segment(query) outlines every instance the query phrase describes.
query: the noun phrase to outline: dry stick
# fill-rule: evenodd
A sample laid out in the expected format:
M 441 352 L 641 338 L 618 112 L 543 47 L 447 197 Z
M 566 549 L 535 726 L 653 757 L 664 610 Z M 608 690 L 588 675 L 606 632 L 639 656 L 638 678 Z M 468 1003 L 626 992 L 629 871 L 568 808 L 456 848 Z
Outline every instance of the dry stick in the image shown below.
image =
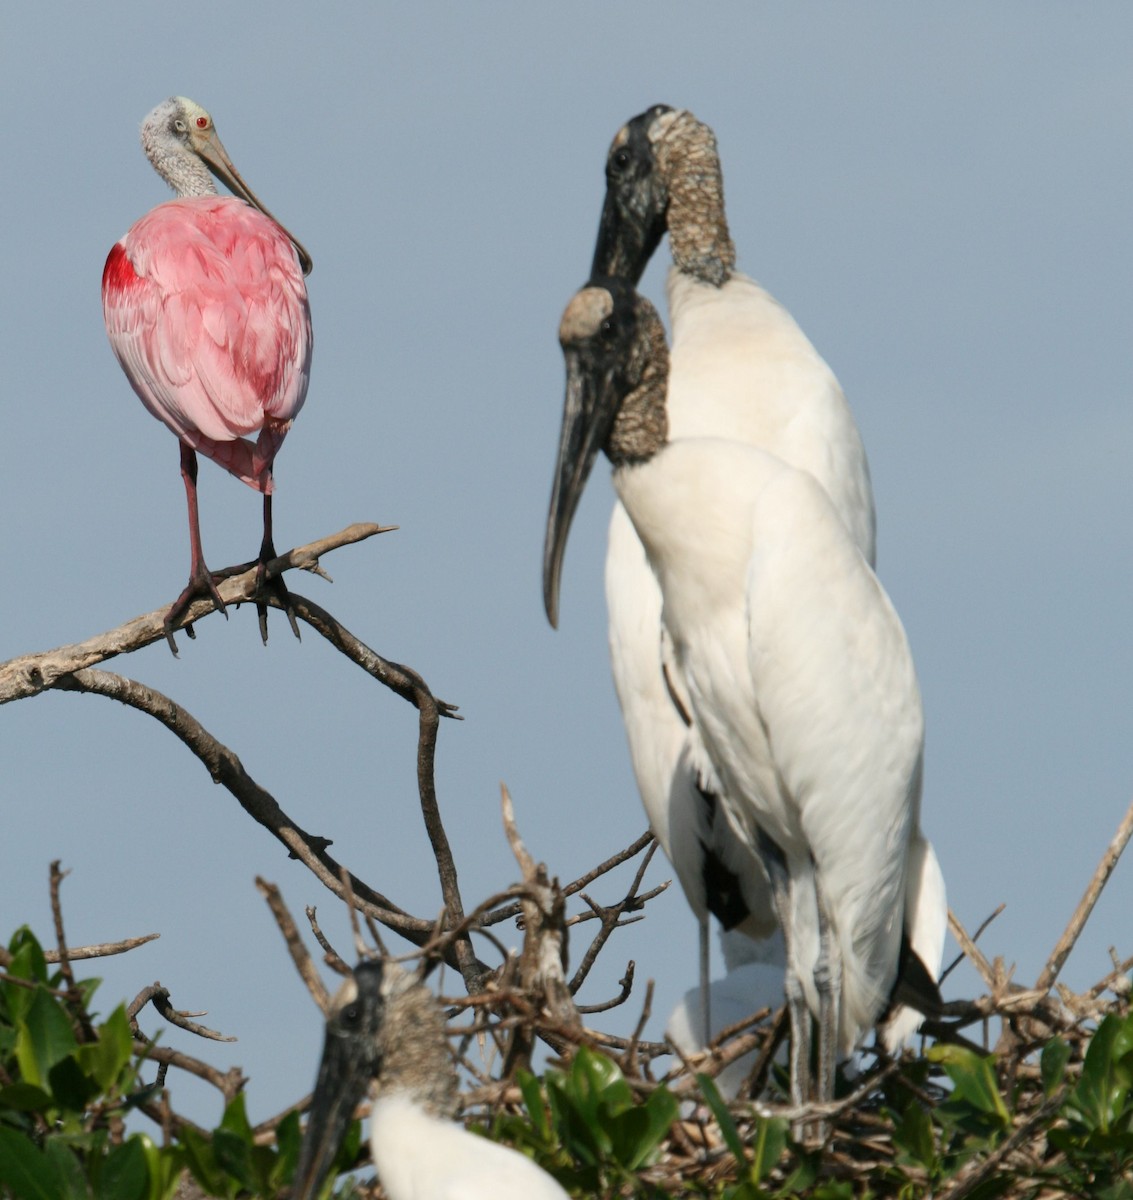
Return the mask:
M 176 1010 L 172 1006 L 168 989 L 157 982 L 141 991 L 128 1008 L 127 1013 L 136 1037 L 140 1032 L 136 1023 L 136 1014 L 148 1003 L 152 1003 L 154 1007 L 165 1020 L 178 1027 L 208 1040 L 231 1043 L 236 1041 L 236 1037 L 223 1035 L 189 1019 L 190 1017 L 206 1015 L 205 1011 L 189 1012 Z
M 1005 903 L 1000 903 L 993 912 L 989 914 L 970 937 L 970 944 L 975 945 L 988 927 L 1005 909 Z M 942 984 L 964 959 L 967 955 L 962 951 L 941 973 L 938 984 Z
M 132 619 L 116 628 L 78 643 L 19 657 L 0 664 L 0 704 L 36 695 L 53 686 L 58 679 L 76 670 L 92 666 L 120 654 L 128 653 L 165 638 L 163 622 L 167 609 L 162 608 Z M 316 569 L 320 555 L 396 528 L 368 523 L 358 523 L 330 536 L 291 550 L 268 564 L 267 572 L 270 577 L 292 567 Z M 218 589 L 226 603 L 251 602 L 257 586 L 257 569 L 254 564 L 249 571 L 222 581 Z M 198 620 L 215 610 L 210 599 L 196 601 L 188 611 L 188 620 Z
M 605 908 L 597 905 L 585 895 L 583 897 L 594 912 L 598 914 L 602 922 L 601 927 L 585 954 L 569 985 L 571 993 L 576 995 L 585 980 L 597 957 L 606 942 L 621 922 L 621 918 L 625 912 L 641 907 L 650 896 L 643 898 L 636 895 L 657 846 L 655 839 L 639 866 L 624 898 L 615 905 Z M 652 894 L 657 894 L 656 888 Z
M 329 994 L 302 940 L 295 922 L 285 904 L 278 886 L 256 875 L 255 881 L 256 887 L 267 902 L 270 910 L 283 936 L 294 965 L 319 1009 L 325 1015 L 329 1006 Z
M 67 873 L 60 870 L 60 860 L 53 860 L 50 865 L 50 901 L 55 930 L 60 971 L 66 986 L 68 1006 L 82 1031 L 84 1041 L 92 1042 L 96 1040 L 96 1035 L 88 1012 L 76 983 L 69 959 L 66 943 L 60 898 L 60 886 Z
M 977 946 L 955 914 L 949 908 L 948 913 L 948 922 L 950 930 L 966 956 L 972 961 L 983 978 L 986 986 L 990 989 L 995 989 L 995 972 L 988 960 Z
M 1017 1129 L 985 1159 L 977 1165 L 965 1169 L 956 1185 L 940 1195 L 940 1200 L 964 1200 L 994 1173 L 1006 1157 L 1026 1141 L 1060 1109 L 1066 1097 L 1068 1089 L 1063 1087 L 1046 1101 Z
M 408 668 L 381 658 L 352 635 L 321 607 L 292 592 L 290 597 L 295 615 L 312 626 L 341 651 L 416 707 L 419 713 L 419 729 L 417 763 L 418 789 L 422 814 L 437 866 L 442 893 L 451 926 L 459 925 L 465 918 L 455 863 L 440 814 L 435 785 L 435 761 L 436 741 L 440 716 L 455 717 L 455 707 L 435 698 L 419 675 Z M 469 993 L 481 990 L 487 969 L 475 956 L 470 934 L 466 933 L 454 941 L 453 952 Z
M 325 841 L 305 832 L 286 815 L 273 796 L 251 778 L 236 755 L 213 737 L 191 715 L 166 696 L 135 681 L 106 671 L 87 669 L 59 678 L 54 685 L 60 690 L 90 693 L 111 698 L 152 716 L 172 731 L 203 763 L 215 782 L 224 785 L 250 816 L 269 831 L 333 893 L 343 899 L 342 886 L 337 875 L 342 867 L 325 849 Z M 411 916 L 352 874 L 351 883 L 356 894 L 375 918 L 418 946 L 430 938 L 434 924 Z
M 324 960 L 329 967 L 342 977 L 348 977 L 351 973 L 351 969 L 331 944 L 317 922 L 316 915 L 317 909 L 313 906 L 306 906 L 305 911 L 311 930 L 319 945 L 324 951 Z
M 155 933 L 147 935 L 125 939 L 117 942 L 96 944 L 87 946 L 67 948 L 67 958 L 72 962 L 121 954 L 157 939 L 162 935 Z M 45 962 L 55 963 L 60 961 L 59 951 L 44 950 Z
M 1056 979 L 1079 936 L 1133 832 L 1133 804 L 1131 804 L 1109 846 L 1102 858 L 1069 924 L 1053 951 L 1036 984 L 1036 988 L 1044 991 L 1050 988 Z
M 163 1046 L 136 1039 L 133 1044 L 133 1053 L 141 1058 L 168 1066 L 174 1066 L 207 1082 L 218 1089 L 225 1097 L 229 1101 L 246 1085 L 247 1079 L 238 1067 L 233 1067 L 226 1072 L 222 1072 L 195 1058 Z
M 654 835 L 647 831 L 627 847 L 611 856 L 594 868 L 562 888 L 564 896 L 572 896 L 601 876 L 608 873 L 624 862 L 630 859 L 655 840 Z M 521 908 L 520 903 L 514 903 L 484 916 L 480 926 L 492 925 L 520 916 Z M 667 887 L 667 883 L 661 887 Z

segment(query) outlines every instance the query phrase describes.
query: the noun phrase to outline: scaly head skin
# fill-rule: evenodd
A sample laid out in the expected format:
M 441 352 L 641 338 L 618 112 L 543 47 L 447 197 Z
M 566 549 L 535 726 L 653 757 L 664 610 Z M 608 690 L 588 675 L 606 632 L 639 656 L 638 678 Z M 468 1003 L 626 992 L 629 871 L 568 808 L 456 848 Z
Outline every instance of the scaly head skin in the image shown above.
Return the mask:
M 292 1191 L 292 1200 L 307 1200 L 317 1194 L 331 1168 L 346 1130 L 372 1080 L 378 1095 L 403 1094 L 421 1105 L 431 1116 L 450 1117 L 456 1112 L 457 1080 L 445 1037 L 444 1016 L 434 996 L 418 977 L 391 963 L 370 960 L 361 962 L 333 999 L 328 1015 L 324 1050 Z
M 679 269 L 713 286 L 722 286 L 735 268 L 735 252 L 729 236 L 724 209 L 722 175 L 713 131 L 686 111 L 658 104 L 629 121 L 616 135 L 608 153 L 606 171 L 607 189 L 591 272 L 592 278 L 620 278 L 636 285 L 667 228 L 674 260 Z
M 568 305 L 559 328 L 567 375 L 563 421 L 544 547 L 544 599 L 549 621 L 556 626 L 562 563 L 570 525 L 599 449 L 604 449 L 614 466 L 649 460 L 667 441 L 666 391 L 668 374 L 668 353 L 663 327 L 653 306 L 623 280 L 595 280 L 574 296 Z

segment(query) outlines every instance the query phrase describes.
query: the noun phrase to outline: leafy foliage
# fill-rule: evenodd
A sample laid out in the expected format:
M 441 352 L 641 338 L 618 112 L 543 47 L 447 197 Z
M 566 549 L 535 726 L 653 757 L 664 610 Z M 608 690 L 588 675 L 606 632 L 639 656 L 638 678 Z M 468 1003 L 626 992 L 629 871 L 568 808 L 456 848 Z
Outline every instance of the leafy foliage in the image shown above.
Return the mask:
M 1121 995 L 1093 1028 L 1076 1027 L 1007 1062 L 960 1045 L 936 1044 L 921 1059 L 909 1059 L 836 1117 L 833 1140 L 819 1151 L 796 1146 L 783 1116 L 762 1115 L 748 1102 L 725 1102 L 709 1076 L 696 1076 L 697 1092 L 626 1076 L 616 1061 L 583 1044 L 565 1066 L 535 1076 L 519 1072 L 520 1105 L 494 1107 L 490 1133 L 529 1154 L 576 1196 L 705 1197 L 711 1200 L 915 1200 L 958 1192 L 969 1199 L 1096 1196 L 1101 1200 L 1133 1200 L 1133 1017 Z M 302 1133 L 295 1111 L 278 1122 L 271 1145 L 250 1125 L 241 1093 L 228 1104 L 219 1127 L 209 1134 L 187 1124 L 173 1145 L 160 1146 L 142 1132 L 126 1133 L 125 1117 L 153 1102 L 155 1090 L 141 1081 L 145 1050 L 136 1043 L 123 1005 L 100 1021 L 89 1011 L 98 981 L 79 981 L 70 990 L 64 973 L 51 968 L 33 934 L 21 928 L 10 942 L 10 961 L 0 977 L 0 1197 L 22 1200 L 169 1200 L 186 1171 L 207 1196 L 281 1196 L 294 1171 Z M 337 1159 L 341 1171 L 358 1163 L 362 1133 L 355 1121 Z M 338 1195 L 365 1194 L 373 1187 L 350 1181 Z

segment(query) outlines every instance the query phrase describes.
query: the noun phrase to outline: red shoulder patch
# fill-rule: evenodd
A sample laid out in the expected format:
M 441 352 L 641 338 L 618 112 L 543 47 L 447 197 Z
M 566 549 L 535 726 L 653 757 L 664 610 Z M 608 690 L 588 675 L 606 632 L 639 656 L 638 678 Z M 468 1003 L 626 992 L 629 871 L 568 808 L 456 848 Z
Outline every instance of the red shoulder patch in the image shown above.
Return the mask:
M 139 278 L 121 242 L 117 242 L 111 249 L 105 263 L 102 281 L 102 287 L 104 295 L 110 292 L 121 293 L 131 288 Z

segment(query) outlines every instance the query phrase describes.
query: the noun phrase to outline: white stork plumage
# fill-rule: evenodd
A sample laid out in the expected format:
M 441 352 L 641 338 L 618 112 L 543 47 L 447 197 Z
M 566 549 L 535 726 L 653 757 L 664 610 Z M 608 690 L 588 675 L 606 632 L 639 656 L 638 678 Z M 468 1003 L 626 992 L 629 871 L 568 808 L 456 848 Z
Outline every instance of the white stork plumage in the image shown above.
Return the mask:
M 874 512 L 867 460 L 853 418 L 835 377 L 786 310 L 752 280 L 737 272 L 724 206 L 722 173 L 713 132 L 690 113 L 658 105 L 635 117 L 615 136 L 607 157 L 607 189 L 592 272 L 594 277 L 622 277 L 635 285 L 666 230 L 674 258 L 667 284 L 673 336 L 668 404 L 670 438 L 719 437 L 760 447 L 817 478 L 872 566 L 874 555 Z M 688 768 L 700 756 L 689 747 L 681 684 L 671 662 L 663 669 L 661 597 L 639 540 L 619 501 L 612 515 L 605 572 L 612 668 L 637 782 L 649 820 L 703 928 L 710 910 L 726 929 L 737 927 L 758 941 L 775 935 L 770 897 L 759 866 L 722 818 L 711 786 Z M 775 961 L 775 944 L 761 950 L 763 958 Z
M 453 1120 L 457 1101 L 457 1079 L 446 1041 L 444 1016 L 435 998 L 419 977 L 390 962 L 363 960 L 335 996 L 328 1014 L 325 1044 L 290 1200 L 311 1200 L 319 1194 L 355 1110 L 373 1082 L 371 1114 L 371 1155 L 385 1194 L 395 1200 L 568 1200 L 563 1188 L 530 1159 L 519 1152 L 471 1133 Z
M 571 517 L 599 448 L 604 448 L 614 467 L 614 486 L 642 544 L 663 598 L 663 621 L 688 699 L 699 776 L 714 781 L 733 832 L 765 865 L 787 946 L 787 1000 L 792 1022 L 792 1101 L 830 1099 L 836 1053 L 848 1053 L 887 1012 L 902 970 L 906 983 L 933 991 L 930 977 L 907 944 L 917 911 L 931 901 L 924 841 L 918 833 L 924 721 L 912 659 L 900 620 L 829 495 L 812 474 L 752 446 L 716 438 L 668 439 L 669 358 L 663 329 L 654 308 L 622 281 L 605 279 L 583 289 L 568 306 L 559 331 L 567 366 L 567 391 L 545 558 L 545 594 L 553 603 Z M 810 1088 L 810 1009 L 819 1022 L 819 1072 Z

